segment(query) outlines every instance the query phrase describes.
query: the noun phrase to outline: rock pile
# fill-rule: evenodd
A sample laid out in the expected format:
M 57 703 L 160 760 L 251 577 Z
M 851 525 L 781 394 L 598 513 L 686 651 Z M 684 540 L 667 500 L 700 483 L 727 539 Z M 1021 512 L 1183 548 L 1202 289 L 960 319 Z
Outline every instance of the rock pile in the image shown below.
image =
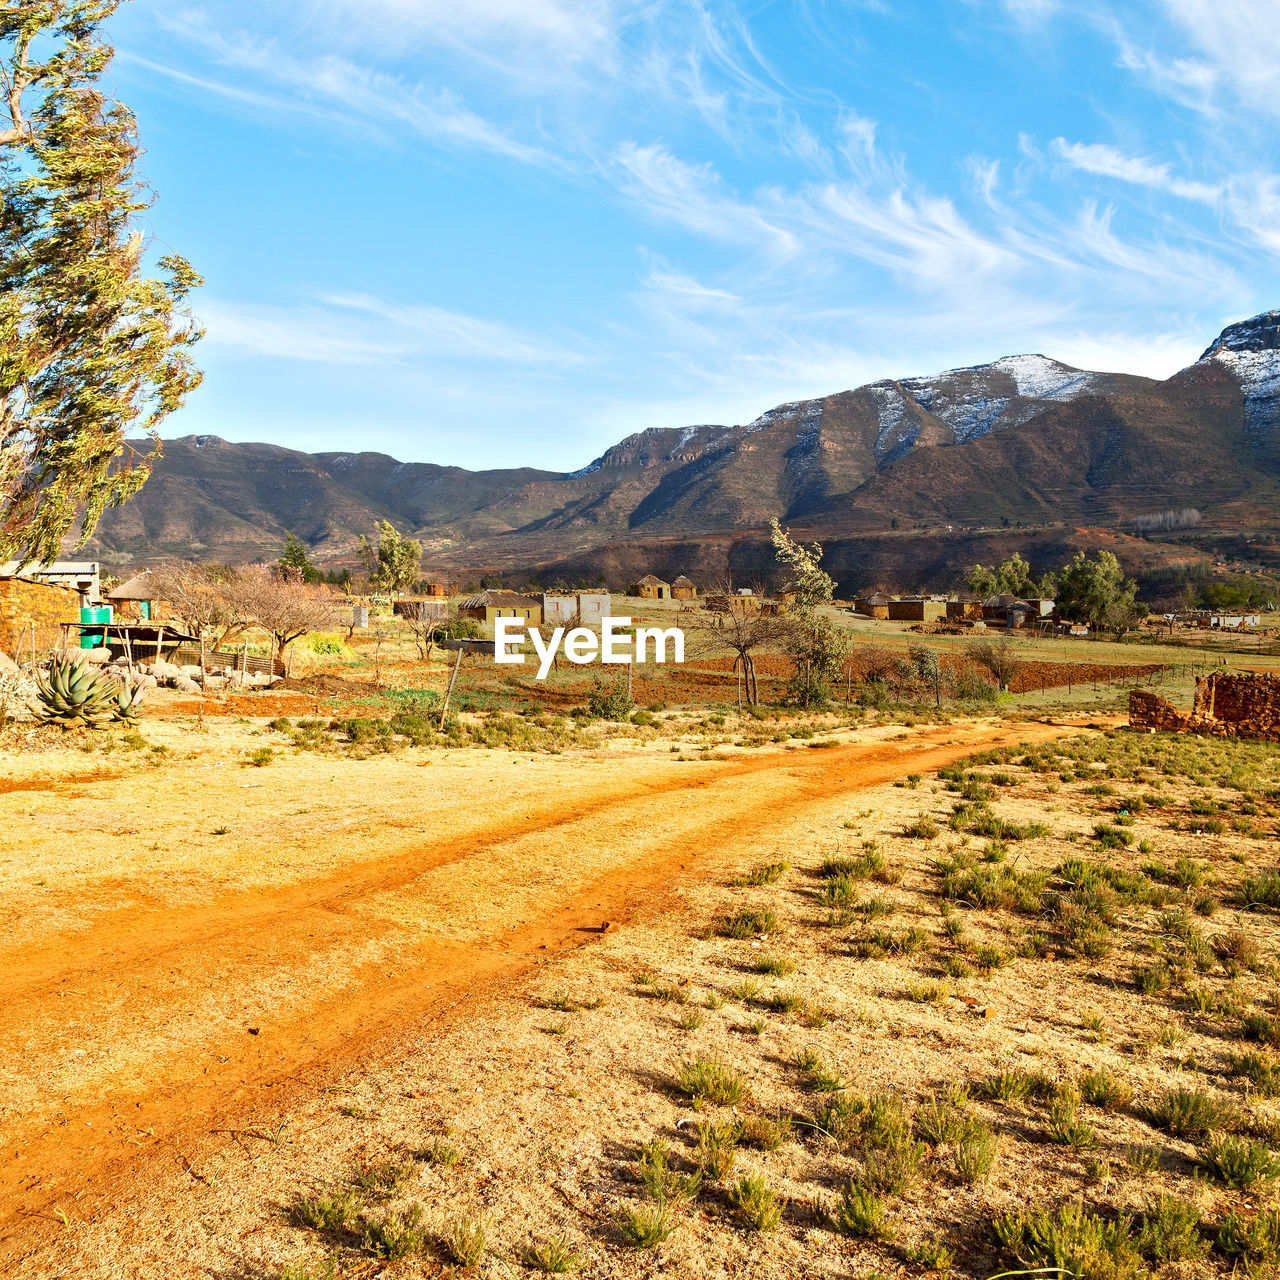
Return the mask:
M 125 657 L 112 658 L 107 648 L 93 649 L 74 649 L 65 651 L 67 656 L 101 666 L 108 675 L 126 686 L 140 686 L 148 688 L 165 687 L 189 694 L 226 689 L 244 690 L 269 688 L 278 683 L 282 677 L 254 671 L 241 672 L 229 666 L 211 666 L 203 675 L 199 665 L 177 665 L 163 659 L 130 665 Z

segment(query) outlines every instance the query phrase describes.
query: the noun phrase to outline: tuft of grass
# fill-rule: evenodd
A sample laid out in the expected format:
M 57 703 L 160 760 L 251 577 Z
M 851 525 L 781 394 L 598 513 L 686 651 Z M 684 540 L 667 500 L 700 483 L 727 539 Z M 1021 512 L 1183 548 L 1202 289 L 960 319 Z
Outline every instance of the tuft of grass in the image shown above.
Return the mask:
M 1237 897 L 1240 904 L 1247 909 L 1261 907 L 1276 909 L 1280 907 L 1280 870 L 1268 870 L 1255 875 L 1242 878 L 1240 883 Z
M 1134 1280 L 1146 1274 L 1131 1219 L 1125 1216 L 1110 1218 L 1086 1209 L 1078 1202 L 1069 1202 L 1051 1210 L 1038 1206 L 1022 1212 L 999 1215 L 992 1222 L 992 1233 L 1010 1258 L 1035 1275 L 1070 1277 L 1087 1280 Z
M 1267 1209 L 1249 1218 L 1235 1210 L 1230 1211 L 1220 1223 L 1215 1242 L 1219 1250 L 1228 1257 L 1242 1260 L 1247 1270 L 1262 1272 L 1267 1267 L 1280 1262 L 1280 1209 Z
M 759 1115 L 748 1115 L 742 1119 L 738 1127 L 738 1141 L 740 1145 L 762 1151 L 771 1152 L 778 1150 L 791 1137 L 793 1128 L 791 1121 L 784 1117 L 770 1118 Z
M 640 1180 L 653 1200 L 660 1204 L 681 1204 L 692 1200 L 697 1194 L 701 1184 L 701 1174 L 681 1175 L 670 1167 L 670 1150 L 667 1144 L 658 1138 L 644 1144 L 638 1153 L 637 1168 Z
M 1132 1090 L 1126 1082 L 1104 1068 L 1099 1068 L 1086 1073 L 1078 1082 L 1082 1098 L 1086 1103 L 1108 1110 L 1114 1110 L 1124 1107 L 1132 1098 Z
M 1231 1190 L 1245 1190 L 1270 1183 L 1280 1174 L 1280 1163 L 1264 1145 L 1249 1139 L 1224 1134 L 1213 1138 L 1202 1150 L 1199 1159 L 1200 1166 Z
M 431 1144 L 420 1153 L 420 1158 L 426 1162 L 444 1168 L 451 1168 L 460 1162 L 460 1152 L 450 1144 L 442 1139 L 434 1139 Z
M 426 1250 L 428 1241 L 425 1225 L 425 1211 L 420 1204 L 415 1203 L 401 1209 L 366 1219 L 361 1223 L 361 1242 L 365 1248 L 376 1256 L 390 1261 L 394 1261 L 420 1254 Z
M 842 1189 L 836 1202 L 827 1212 L 828 1220 L 833 1230 L 850 1237 L 886 1240 L 893 1236 L 886 1221 L 885 1205 L 881 1198 L 872 1191 L 851 1181 Z
M 346 1230 L 355 1218 L 356 1208 L 350 1193 L 333 1193 L 322 1191 L 316 1195 L 299 1197 L 293 1208 L 293 1216 L 299 1224 L 313 1229 L 335 1233 Z
M 775 1192 L 769 1188 L 762 1174 L 742 1175 L 729 1192 L 730 1199 L 747 1229 L 756 1232 L 767 1232 L 776 1229 L 781 1221 L 783 1206 Z
M 618 1214 L 618 1224 L 627 1246 L 638 1249 L 652 1249 L 664 1242 L 673 1234 L 675 1227 L 670 1211 L 666 1205 L 627 1206 Z
M 487 1245 L 488 1220 L 483 1216 L 462 1215 L 448 1222 L 440 1236 L 440 1245 L 447 1258 L 456 1265 L 465 1268 L 476 1268 L 483 1260 Z
M 769 955 L 761 955 L 754 960 L 752 967 L 753 971 L 760 974 L 778 977 L 786 977 L 795 971 L 796 967 L 794 962 L 784 957 Z
M 1068 1097 L 1055 1098 L 1050 1104 L 1047 1130 L 1053 1140 L 1078 1150 L 1087 1150 L 1095 1146 L 1097 1141 L 1096 1134 L 1092 1127 L 1078 1118 L 1074 1100 Z
M 1247 1078 L 1256 1090 L 1265 1097 L 1274 1097 L 1280 1095 L 1280 1065 L 1268 1054 L 1250 1051 L 1243 1054 L 1231 1054 L 1228 1059 L 1231 1071 L 1235 1074 Z
M 698 1124 L 698 1136 L 695 1151 L 695 1157 L 702 1175 L 715 1181 L 724 1181 L 731 1171 L 735 1160 L 740 1131 L 737 1123 L 731 1120 L 718 1123 L 703 1121 Z
M 761 909 L 752 908 L 741 910 L 721 920 L 716 931 L 726 937 L 742 940 L 750 939 L 775 932 L 778 928 L 778 918 L 775 912 L 770 909 Z
M 383 1161 L 365 1166 L 357 1166 L 351 1176 L 351 1183 L 365 1191 L 391 1194 L 400 1189 L 410 1177 L 412 1170 L 409 1165 L 390 1161 Z
M 748 1090 L 745 1078 L 717 1053 L 706 1055 L 698 1055 L 681 1063 L 678 1079 L 679 1089 L 691 1098 L 696 1106 L 707 1100 L 724 1105 L 735 1105 L 746 1098 Z
M 790 868 L 790 863 L 784 859 L 776 861 L 756 863 L 750 870 L 735 878 L 731 883 L 736 887 L 763 886 L 776 883 Z
M 908 1131 L 903 1131 L 882 1147 L 870 1150 L 866 1154 L 860 1179 L 861 1184 L 872 1192 L 899 1196 L 919 1179 L 921 1162 L 926 1150 L 925 1144 L 914 1140 Z
M 950 1271 L 955 1261 L 954 1253 L 939 1241 L 926 1241 L 910 1247 L 905 1251 L 907 1260 L 934 1272 L 944 1273 Z
M 989 1077 L 979 1087 L 981 1092 L 989 1098 L 1007 1101 L 1018 1101 L 1026 1098 L 1031 1089 L 1031 1078 L 1026 1072 L 1016 1068 L 1001 1070 Z
M 1261 1013 L 1251 1013 L 1242 1018 L 1241 1029 L 1245 1038 L 1272 1047 L 1280 1047 L 1280 1020 Z
M 1203 1090 L 1180 1086 L 1168 1090 L 1157 1099 L 1148 1110 L 1148 1117 L 1154 1125 L 1176 1136 L 1193 1140 L 1201 1138 L 1216 1130 L 1235 1128 L 1239 1123 L 1240 1117 L 1229 1104 Z
M 1172 1195 L 1161 1195 L 1152 1201 L 1144 1214 L 1139 1234 L 1139 1248 L 1145 1256 L 1160 1265 L 1198 1258 L 1208 1251 L 1209 1243 L 1200 1233 L 1199 1226 L 1200 1212 L 1193 1203 Z
M 986 1178 L 993 1166 L 998 1152 L 999 1141 L 996 1135 L 986 1124 L 972 1119 L 965 1125 L 962 1133 L 953 1140 L 952 1156 L 958 1178 L 968 1184 L 975 1184 Z
M 583 1262 L 581 1255 L 574 1251 L 566 1240 L 558 1235 L 553 1235 L 544 1242 L 529 1247 L 524 1254 L 525 1265 L 532 1269 L 546 1273 L 563 1274 L 575 1272 L 581 1269 Z

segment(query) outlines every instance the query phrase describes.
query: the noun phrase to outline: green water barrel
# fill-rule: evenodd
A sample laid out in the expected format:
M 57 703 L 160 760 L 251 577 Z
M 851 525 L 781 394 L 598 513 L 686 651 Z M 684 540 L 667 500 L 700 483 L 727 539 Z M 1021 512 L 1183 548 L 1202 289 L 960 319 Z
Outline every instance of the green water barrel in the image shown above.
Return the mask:
M 80 648 L 100 647 L 105 641 L 105 633 L 100 630 L 93 630 L 85 624 L 108 624 L 112 622 L 113 611 L 111 606 L 98 606 L 94 607 L 81 607 L 80 612 Z

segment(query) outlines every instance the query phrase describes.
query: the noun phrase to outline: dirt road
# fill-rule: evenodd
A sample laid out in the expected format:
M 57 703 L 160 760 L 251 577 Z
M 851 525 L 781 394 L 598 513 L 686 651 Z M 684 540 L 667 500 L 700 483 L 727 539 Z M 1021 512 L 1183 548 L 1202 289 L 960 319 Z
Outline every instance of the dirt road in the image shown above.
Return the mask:
M 147 1170 L 184 1162 L 218 1130 L 242 1129 L 394 1050 L 399 1031 L 437 1018 L 471 1016 L 487 991 L 643 912 L 660 911 L 669 886 L 714 872 L 731 856 L 771 856 L 779 834 L 806 806 L 913 772 L 927 772 L 984 747 L 1061 736 L 1061 726 L 982 724 L 936 728 L 888 740 L 681 764 L 660 755 L 541 760 L 461 751 L 432 761 L 334 762 L 302 756 L 271 768 L 269 784 L 238 770 L 164 765 L 151 772 L 72 779 L 40 806 L 21 784 L 0 797 L 7 871 L 0 903 L 10 927 L 0 957 L 0 1083 L 4 1125 L 0 1161 L 0 1261 L 21 1257 L 57 1226 L 62 1205 L 90 1219 L 95 1201 L 143 1193 Z

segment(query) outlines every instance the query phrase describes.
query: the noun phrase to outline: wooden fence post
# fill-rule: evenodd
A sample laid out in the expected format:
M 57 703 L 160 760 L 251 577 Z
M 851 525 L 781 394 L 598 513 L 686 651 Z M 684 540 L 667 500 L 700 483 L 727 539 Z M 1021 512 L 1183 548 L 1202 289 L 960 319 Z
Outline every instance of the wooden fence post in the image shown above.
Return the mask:
M 463 651 L 460 646 L 457 652 L 454 666 L 447 689 L 442 711 L 439 729 L 443 731 L 446 722 L 447 714 Z

